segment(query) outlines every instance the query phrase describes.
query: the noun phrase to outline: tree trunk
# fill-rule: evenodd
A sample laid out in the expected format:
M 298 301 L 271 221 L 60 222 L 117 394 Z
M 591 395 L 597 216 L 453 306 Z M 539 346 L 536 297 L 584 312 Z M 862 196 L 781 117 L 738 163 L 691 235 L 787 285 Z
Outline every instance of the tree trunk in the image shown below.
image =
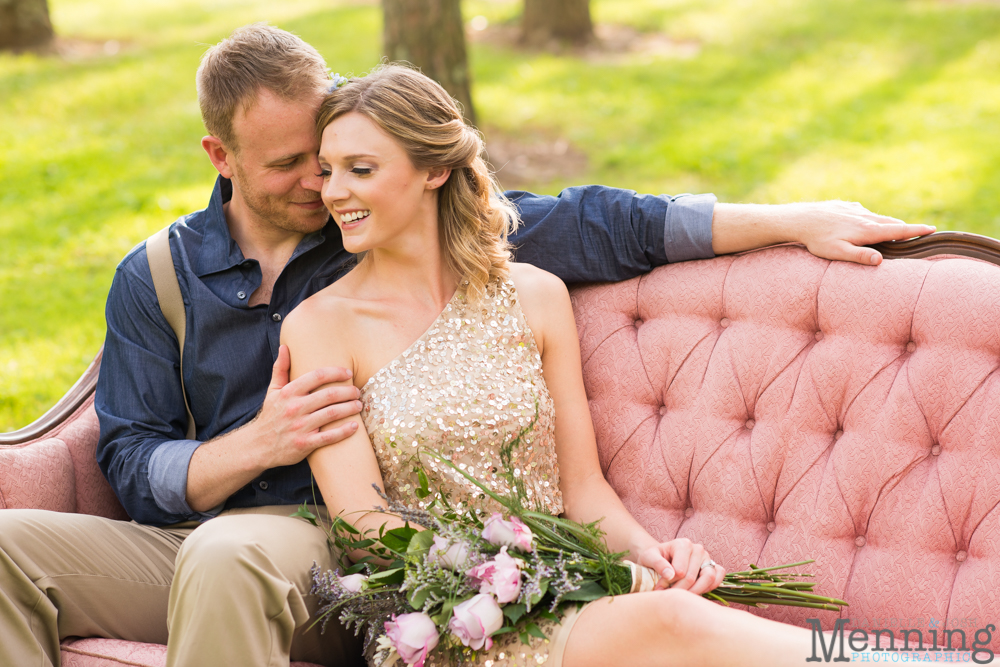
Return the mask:
M 44 48 L 50 44 L 54 36 L 46 0 L 0 0 L 0 50 L 17 50 Z
M 523 43 L 534 46 L 547 46 L 554 42 L 567 42 L 577 45 L 587 44 L 594 36 L 593 27 L 588 0 L 525 0 L 523 14 L 521 39 Z
M 475 123 L 475 114 L 471 96 L 471 83 L 466 48 L 464 26 L 461 13 L 460 0 L 382 0 L 384 15 L 384 52 L 391 61 L 407 61 L 420 68 L 422 72 L 442 85 L 461 105 L 467 121 Z

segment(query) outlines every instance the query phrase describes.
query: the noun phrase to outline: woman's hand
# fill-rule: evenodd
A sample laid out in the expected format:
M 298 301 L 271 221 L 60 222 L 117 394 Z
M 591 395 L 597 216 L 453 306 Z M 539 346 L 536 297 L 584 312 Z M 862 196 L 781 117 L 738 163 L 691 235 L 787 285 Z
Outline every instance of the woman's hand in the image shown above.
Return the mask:
M 688 590 L 699 595 L 714 589 L 722 582 L 725 572 L 722 566 L 714 563 L 703 545 L 694 543 L 686 538 L 681 538 L 647 548 L 639 553 L 638 564 L 649 568 L 660 574 L 661 578 L 657 582 L 654 589 L 678 588 Z

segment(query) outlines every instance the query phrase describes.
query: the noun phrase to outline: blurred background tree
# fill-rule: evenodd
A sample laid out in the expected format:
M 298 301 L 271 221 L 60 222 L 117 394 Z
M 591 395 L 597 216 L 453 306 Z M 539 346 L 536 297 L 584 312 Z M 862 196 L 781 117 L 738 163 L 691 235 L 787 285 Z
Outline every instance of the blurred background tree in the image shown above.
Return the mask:
M 475 110 L 472 102 L 471 85 L 460 0 L 382 0 L 384 19 L 384 52 L 390 61 L 406 61 L 420 68 L 422 72 L 439 83 L 461 104 L 467 120 L 475 124 Z
M 583 45 L 593 40 L 594 32 L 590 9 L 590 0 L 524 0 L 521 34 L 521 40 L 524 44 L 537 47 L 543 47 L 553 43 L 569 43 L 575 45 Z
M 0 0 L 0 50 L 17 50 L 45 48 L 50 44 L 54 36 L 53 30 L 49 15 L 47 0 Z

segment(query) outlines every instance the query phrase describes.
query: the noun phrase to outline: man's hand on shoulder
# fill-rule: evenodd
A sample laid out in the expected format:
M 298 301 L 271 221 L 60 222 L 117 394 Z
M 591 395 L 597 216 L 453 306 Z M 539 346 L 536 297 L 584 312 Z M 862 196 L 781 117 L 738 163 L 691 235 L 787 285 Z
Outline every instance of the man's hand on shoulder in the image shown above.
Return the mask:
M 306 458 L 315 449 L 341 441 L 352 434 L 357 428 L 356 422 L 351 421 L 325 431 L 319 428 L 359 413 L 361 409 L 360 390 L 350 384 L 332 384 L 348 382 L 353 375 L 349 369 L 329 367 L 318 368 L 289 381 L 290 358 L 287 346 L 282 345 L 272 370 L 272 378 L 260 413 L 253 423 L 258 436 L 271 445 L 265 450 L 270 454 L 268 468 L 295 464 Z
M 870 265 L 880 264 L 883 258 L 878 251 L 864 246 L 895 240 L 901 240 L 925 235 L 936 231 L 932 226 L 906 223 L 898 219 L 873 213 L 859 203 L 839 201 L 825 201 L 774 205 L 732 204 L 717 204 L 713 220 L 713 249 L 716 254 L 727 254 L 782 243 L 802 243 L 813 254 L 826 259 L 847 261 Z
M 350 384 L 327 386 L 333 383 L 347 382 L 351 377 L 351 372 L 343 368 L 318 368 L 290 381 L 290 359 L 287 346 L 282 345 L 272 369 L 272 377 L 261 411 L 255 419 L 243 427 L 200 446 L 192 457 L 188 473 L 187 498 L 189 506 L 195 511 L 204 512 L 224 502 L 231 495 L 268 469 L 297 464 L 318 448 L 339 442 L 357 431 L 357 422 L 348 421 L 325 431 L 319 431 L 322 427 L 360 413 L 359 389 Z

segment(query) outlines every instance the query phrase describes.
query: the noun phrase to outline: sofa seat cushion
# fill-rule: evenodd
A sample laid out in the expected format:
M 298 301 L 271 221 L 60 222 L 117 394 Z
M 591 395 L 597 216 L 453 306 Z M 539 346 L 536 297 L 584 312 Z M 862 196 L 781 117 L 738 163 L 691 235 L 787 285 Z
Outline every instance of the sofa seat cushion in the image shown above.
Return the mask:
M 706 261 L 665 266 L 629 282 L 579 287 L 573 292 L 587 387 L 604 473 L 629 510 L 659 540 L 687 537 L 702 543 L 729 570 L 816 558 L 817 592 L 847 599 L 854 628 L 878 628 L 893 622 L 927 630 L 940 624 L 969 631 L 1000 621 L 1000 597 L 994 591 L 1000 567 L 1000 266 L 968 259 L 890 260 L 876 267 L 821 260 L 796 247 L 781 247 Z M 803 625 L 806 618 L 819 617 L 830 628 L 837 613 L 772 607 L 754 613 Z
M 113 639 L 89 638 L 67 642 L 62 645 L 61 657 L 62 667 L 165 667 L 166 663 L 167 649 L 165 645 L 135 642 Z M 323 667 L 313 663 L 299 662 L 292 662 L 290 667 Z

